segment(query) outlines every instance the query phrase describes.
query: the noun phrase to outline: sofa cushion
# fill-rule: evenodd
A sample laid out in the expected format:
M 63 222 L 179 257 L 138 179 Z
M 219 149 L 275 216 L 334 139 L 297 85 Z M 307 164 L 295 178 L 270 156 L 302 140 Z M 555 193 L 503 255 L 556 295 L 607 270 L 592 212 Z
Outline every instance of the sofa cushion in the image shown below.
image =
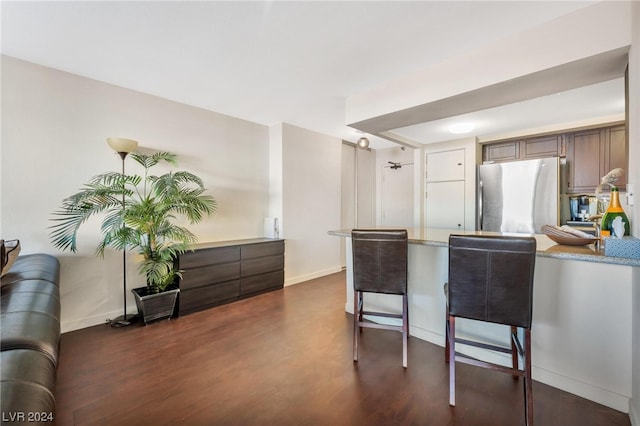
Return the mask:
M 32 254 L 18 257 L 9 272 L 1 277 L 3 286 L 18 281 L 29 279 L 36 279 L 48 281 L 58 285 L 60 277 L 60 265 L 58 260 L 53 256 L 46 254 Z
M 0 370 L 2 374 L 1 378 L 2 382 L 26 382 L 43 387 L 48 390 L 53 395 L 55 394 L 56 374 L 56 367 L 46 355 L 38 351 L 27 349 L 15 349 L 0 351 Z M 4 394 L 2 399 L 4 400 Z
M 6 419 L 8 424 L 14 425 L 29 424 L 52 424 L 55 416 L 55 400 L 56 368 L 48 356 L 38 351 L 26 349 L 16 349 L 0 351 L 1 393 L 0 404 L 3 415 L 3 424 Z
M 0 385 L 0 390 L 2 397 L 0 404 L 8 424 L 17 425 L 52 424 L 55 418 L 55 400 L 53 395 L 45 388 L 32 383 L 18 382 L 6 382 L 2 381 Z M 39 422 L 34 422 L 34 418 L 44 419 Z M 9 417 L 13 415 L 15 419 Z
M 6 285 L 2 289 L 0 293 L 0 312 L 3 314 L 14 312 L 36 312 L 46 314 L 53 317 L 60 322 L 60 301 L 58 296 L 59 292 L 57 287 L 51 282 L 39 280 L 25 280 Z
M 59 299 L 59 289 L 56 284 L 45 280 L 38 280 L 26 279 L 24 280 L 12 282 L 3 286 L 0 290 L 1 297 L 6 297 L 13 292 L 30 292 L 45 293 L 56 299 Z
M 3 351 L 13 349 L 31 349 L 39 351 L 45 354 L 50 358 L 54 365 L 57 365 L 57 361 L 60 335 L 60 321 L 55 317 L 48 314 L 37 312 L 20 311 L 18 312 L 2 312 L 0 315 L 0 322 L 2 325 L 0 332 L 0 349 Z

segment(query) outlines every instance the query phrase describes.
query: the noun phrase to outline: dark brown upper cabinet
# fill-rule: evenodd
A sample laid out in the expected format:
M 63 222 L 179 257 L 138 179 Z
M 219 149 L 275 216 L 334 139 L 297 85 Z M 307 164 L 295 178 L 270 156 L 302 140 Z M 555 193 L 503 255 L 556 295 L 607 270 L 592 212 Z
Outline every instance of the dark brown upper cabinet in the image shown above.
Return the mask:
M 548 136 L 534 137 L 525 139 L 487 144 L 483 146 L 483 161 L 502 162 L 558 156 L 562 156 L 565 154 L 564 141 L 562 135 L 546 135 Z
M 624 175 L 615 184 L 624 190 L 627 181 L 628 165 L 628 147 L 625 124 L 617 124 L 611 126 L 601 127 L 571 132 L 567 131 L 549 135 L 485 144 L 483 148 L 483 161 L 502 162 L 557 156 L 566 158 L 566 187 L 562 189 L 567 193 L 593 193 L 603 176 L 611 170 L 618 167 L 624 169 Z M 602 189 L 607 192 L 607 187 Z
M 624 169 L 624 175 L 614 184 L 624 190 L 627 180 L 628 148 L 624 125 L 608 127 L 581 131 L 568 134 L 567 162 L 568 172 L 568 178 L 566 192 L 571 193 L 590 193 L 594 192 L 602 177 L 615 167 Z M 602 188 L 606 191 L 609 188 Z

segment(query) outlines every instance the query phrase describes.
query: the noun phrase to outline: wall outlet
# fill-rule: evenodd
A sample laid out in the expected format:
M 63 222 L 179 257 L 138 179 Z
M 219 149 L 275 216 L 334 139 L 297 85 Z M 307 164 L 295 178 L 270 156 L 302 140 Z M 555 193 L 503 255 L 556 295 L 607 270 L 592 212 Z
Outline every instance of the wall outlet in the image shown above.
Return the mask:
M 627 205 L 631 206 L 634 205 L 634 184 L 627 184 L 626 187 Z

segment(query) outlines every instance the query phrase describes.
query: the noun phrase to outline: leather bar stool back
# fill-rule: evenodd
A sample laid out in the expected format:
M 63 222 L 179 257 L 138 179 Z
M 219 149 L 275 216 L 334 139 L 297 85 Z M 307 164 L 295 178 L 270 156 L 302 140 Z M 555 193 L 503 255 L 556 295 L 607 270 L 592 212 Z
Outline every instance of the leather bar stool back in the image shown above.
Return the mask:
M 455 361 L 492 369 L 512 374 L 515 378 L 524 377 L 525 416 L 527 425 L 533 425 L 533 402 L 531 372 L 531 330 L 534 272 L 536 249 L 536 240 L 532 237 L 463 235 L 451 235 L 449 241 L 449 280 L 446 286 L 447 298 L 447 335 L 446 354 L 450 370 L 450 405 L 455 406 Z M 457 338 L 455 334 L 455 321 L 457 317 L 486 322 L 506 325 L 510 327 L 511 347 L 498 346 L 494 344 Z M 504 366 L 478 360 L 460 353 L 456 353 L 456 343 L 467 345 L 510 354 L 511 358 L 511 367 Z M 523 329 L 524 345 L 520 340 L 517 329 Z M 522 357 L 522 368 L 519 364 Z
M 403 336 L 403 367 L 407 368 L 407 343 L 409 331 L 408 322 L 407 273 L 408 239 L 406 230 L 360 230 L 356 229 L 351 232 L 352 242 L 353 276 L 354 294 L 354 322 L 353 355 L 354 362 L 358 361 L 358 336 L 364 327 L 401 331 Z M 364 310 L 363 293 L 379 293 L 402 296 L 402 314 L 396 314 Z M 388 325 L 363 320 L 365 315 L 376 317 L 398 318 L 402 320 L 402 325 Z

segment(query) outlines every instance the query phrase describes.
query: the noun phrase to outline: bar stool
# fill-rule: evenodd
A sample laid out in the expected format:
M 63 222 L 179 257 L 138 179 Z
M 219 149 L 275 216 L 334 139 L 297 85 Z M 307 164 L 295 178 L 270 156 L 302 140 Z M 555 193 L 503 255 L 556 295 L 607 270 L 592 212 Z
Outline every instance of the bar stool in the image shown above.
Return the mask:
M 408 239 L 406 230 L 360 230 L 356 229 L 351 232 L 352 244 L 354 303 L 354 317 L 353 358 L 354 362 L 358 362 L 358 336 L 363 327 L 401 331 L 403 336 L 403 367 L 407 368 L 407 343 L 409 330 L 408 321 L 407 270 Z M 367 311 L 364 310 L 363 293 L 379 293 L 402 296 L 402 314 Z M 377 317 L 398 318 L 402 319 L 402 326 L 381 324 L 363 320 L 364 315 Z
M 531 237 L 462 235 L 451 235 L 449 239 L 449 280 L 445 287 L 447 295 L 446 342 L 445 350 L 450 372 L 450 405 L 455 407 L 455 361 L 509 373 L 515 378 L 524 377 L 525 416 L 527 425 L 533 426 L 533 401 L 531 371 L 531 335 L 533 284 L 536 248 L 536 239 Z M 458 317 L 510 326 L 511 348 L 456 337 L 455 320 Z M 507 353 L 511 354 L 511 367 L 478 360 L 455 351 L 456 343 Z M 524 346 L 520 340 L 518 334 L 519 327 L 524 331 Z M 522 360 L 522 369 L 519 365 L 520 356 Z

